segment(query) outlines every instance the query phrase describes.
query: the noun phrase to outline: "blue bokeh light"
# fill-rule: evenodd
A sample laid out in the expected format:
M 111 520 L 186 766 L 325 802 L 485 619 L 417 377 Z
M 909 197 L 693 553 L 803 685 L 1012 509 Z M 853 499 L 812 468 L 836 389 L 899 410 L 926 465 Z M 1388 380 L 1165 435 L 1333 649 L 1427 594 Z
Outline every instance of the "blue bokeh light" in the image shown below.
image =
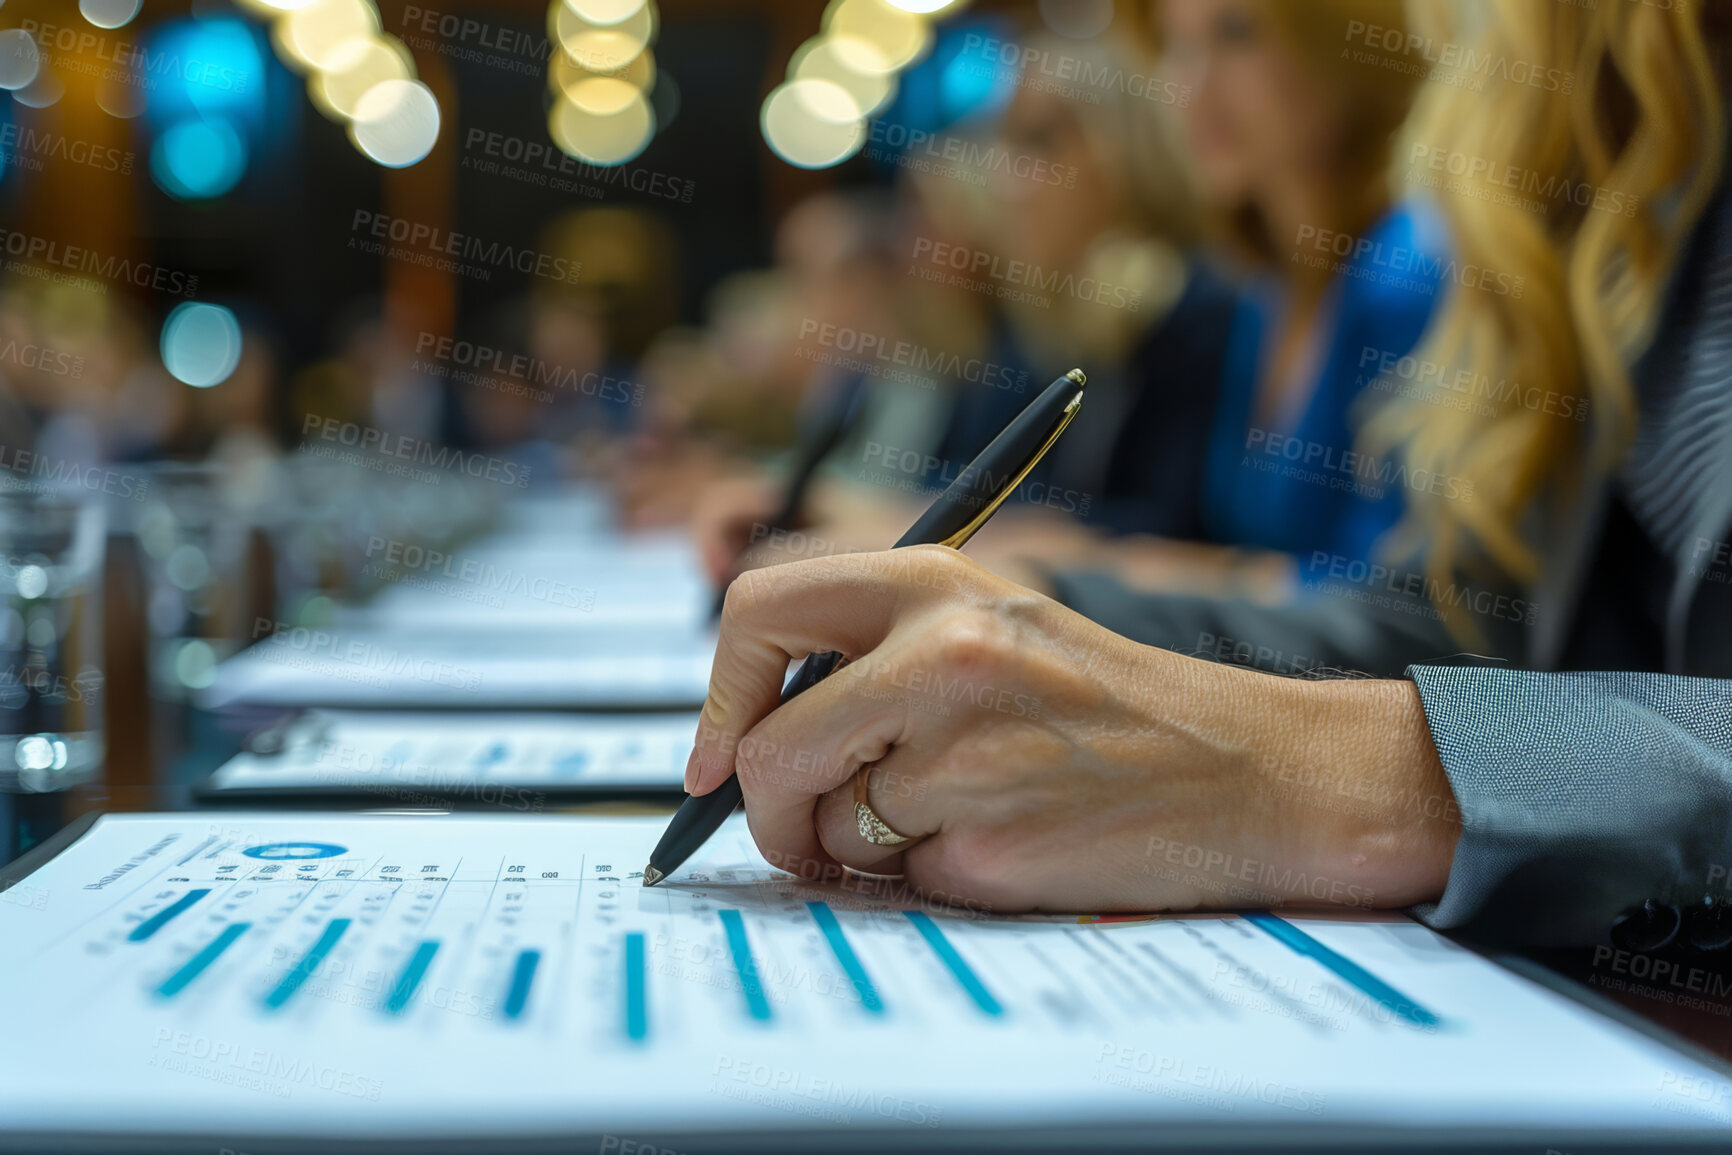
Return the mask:
M 156 183 L 172 196 L 184 200 L 206 199 L 223 195 L 233 189 L 245 172 L 248 156 L 246 142 L 225 117 L 207 119 L 192 117 L 174 124 L 161 134 L 153 145 L 150 158 L 151 173 Z
M 1018 69 L 988 56 L 982 45 L 991 41 L 979 36 L 972 45 L 965 39 L 963 45 L 942 67 L 939 84 L 940 115 L 945 121 L 954 122 L 997 114 L 1010 102 Z
M 257 123 L 262 116 L 265 90 L 265 61 L 255 32 L 244 20 L 228 17 L 177 20 L 163 24 L 148 38 L 136 64 L 150 82 L 148 102 L 150 116 L 159 126 L 177 123 L 194 113 L 213 118 L 220 114 L 244 123 Z

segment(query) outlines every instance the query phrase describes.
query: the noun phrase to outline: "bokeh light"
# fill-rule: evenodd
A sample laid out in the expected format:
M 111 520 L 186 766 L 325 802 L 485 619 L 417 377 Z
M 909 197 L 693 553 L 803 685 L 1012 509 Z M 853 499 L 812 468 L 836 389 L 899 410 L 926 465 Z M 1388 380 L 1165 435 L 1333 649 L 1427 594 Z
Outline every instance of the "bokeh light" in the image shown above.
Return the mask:
M 65 93 L 65 86 L 53 69 L 44 65 L 30 82 L 13 93 L 13 99 L 19 103 L 34 108 L 46 108 L 58 102 Z
M 305 6 L 288 11 L 275 26 L 275 37 L 279 51 L 287 64 L 302 70 L 330 68 L 346 42 L 356 38 L 371 39 L 380 33 L 380 21 L 376 9 L 366 0 L 314 0 Z
M 41 67 L 41 57 L 36 43 L 29 33 L 21 29 L 0 30 L 0 89 L 15 91 L 23 88 L 36 79 Z
M 317 73 L 309 85 L 309 94 L 316 106 L 329 117 L 340 120 L 353 120 L 362 97 L 375 86 L 389 80 L 411 80 L 414 76 L 413 59 L 401 42 L 391 37 L 376 39 L 355 38 L 342 44 L 332 53 L 330 67 Z
M 200 61 L 202 68 L 188 67 L 182 85 L 189 104 L 207 114 L 223 113 L 251 115 L 258 107 L 263 87 L 263 59 L 260 46 L 252 29 L 241 19 L 206 18 L 187 22 L 175 30 L 183 35 L 169 39 L 164 47 L 186 53 L 185 59 Z
M 552 0 L 548 13 L 548 34 L 559 49 L 550 54 L 547 77 L 553 99 L 548 111 L 548 131 L 555 144 L 568 155 L 593 165 L 621 165 L 641 154 L 677 108 L 677 92 L 669 78 L 658 73 L 651 44 L 657 31 L 658 15 L 654 0 Z
M 655 118 L 643 91 L 624 81 L 607 77 L 595 77 L 573 86 L 568 98 L 557 102 L 549 115 L 549 131 L 555 143 L 570 156 L 598 165 L 616 165 L 625 163 L 640 154 L 654 137 Z
M 825 13 L 822 28 L 829 37 L 850 37 L 870 44 L 878 53 L 887 68 L 902 69 L 919 60 L 930 47 L 932 39 L 930 24 L 921 16 L 891 5 L 884 0 L 835 0 Z
M 86 20 L 98 27 L 106 29 L 118 28 L 130 22 L 138 13 L 142 5 L 142 0 L 79 0 L 79 10 Z
M 572 61 L 583 68 L 600 73 L 613 73 L 625 68 L 653 41 L 656 28 L 656 13 L 653 5 L 645 4 L 634 14 L 616 23 L 600 24 L 586 19 L 562 0 L 554 0 L 549 14 L 549 35 Z
M 874 44 L 850 36 L 814 37 L 797 50 L 789 66 L 789 78 L 823 80 L 836 84 L 850 94 L 862 114 L 871 115 L 887 104 L 896 91 L 896 75 Z
M 788 65 L 787 83 L 771 93 L 762 107 L 761 126 L 767 145 L 783 160 L 801 167 L 818 168 L 839 163 L 858 152 L 866 135 L 866 121 L 897 99 L 901 74 L 930 54 L 935 37 L 931 19 L 935 13 L 962 8 L 967 0 L 831 0 L 822 16 L 819 33 L 797 48 Z
M 96 104 L 106 113 L 119 119 L 131 119 L 146 111 L 146 95 L 143 88 L 129 79 L 122 79 L 115 77 L 106 77 L 98 82 L 95 92 Z
M 564 4 L 582 20 L 595 25 L 617 24 L 636 16 L 646 8 L 647 0 L 563 0 Z
M 829 81 L 812 79 L 798 79 L 786 83 L 771 92 L 762 106 L 761 125 L 765 140 L 778 156 L 799 168 L 821 168 L 836 164 L 857 152 L 865 140 L 865 123 L 860 107 L 847 90 Z
M 566 95 L 574 85 L 600 75 L 616 76 L 647 92 L 656 84 L 657 74 L 654 52 L 646 48 L 638 53 L 624 68 L 606 73 L 582 66 L 563 52 L 551 53 L 549 60 L 549 86 L 557 93 Z
M 185 302 L 171 312 L 163 324 L 160 346 L 164 366 L 177 380 L 196 388 L 209 388 L 226 380 L 238 365 L 242 348 L 242 335 L 238 321 L 231 311 L 224 307 L 205 303 Z
M 223 195 L 233 189 L 244 173 L 247 161 L 247 147 L 242 137 L 226 119 L 187 118 L 171 126 L 158 137 L 151 151 L 150 166 L 153 179 L 170 195 L 181 200 L 206 199 Z
M 381 82 L 368 89 L 359 99 L 349 133 L 357 148 L 379 164 L 398 169 L 417 163 L 429 153 L 437 141 L 440 125 L 440 110 L 434 95 L 426 85 L 416 80 L 396 79 Z
M 326 118 L 347 123 L 349 139 L 368 158 L 386 167 L 407 167 L 425 158 L 437 142 L 442 117 L 436 96 L 418 78 L 413 56 L 398 37 L 383 34 L 379 11 L 373 0 L 236 0 L 272 24 L 272 38 L 280 58 L 294 70 L 308 74 L 308 96 Z

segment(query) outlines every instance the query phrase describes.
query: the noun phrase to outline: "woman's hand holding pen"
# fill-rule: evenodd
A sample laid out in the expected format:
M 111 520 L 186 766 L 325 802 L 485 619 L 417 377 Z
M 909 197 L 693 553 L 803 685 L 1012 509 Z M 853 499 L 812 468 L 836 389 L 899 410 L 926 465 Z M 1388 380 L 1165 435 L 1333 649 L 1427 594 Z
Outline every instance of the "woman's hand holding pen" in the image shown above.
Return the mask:
M 1410 904 L 1441 894 L 1461 827 L 1413 686 L 1399 681 L 1285 679 L 1134 644 L 942 547 L 918 547 L 808 560 L 744 574 L 729 592 L 710 689 L 687 775 L 687 790 L 701 795 L 738 773 L 753 837 L 770 862 L 806 878 L 836 878 L 842 868 L 906 875 L 909 884 L 934 898 L 1001 910 L 1110 911 L 1341 904 L 1384 907 Z M 827 649 L 842 651 L 851 664 L 778 709 L 789 660 Z M 890 829 L 914 841 L 891 848 L 865 839 L 856 823 L 854 778 L 867 767 L 867 803 Z

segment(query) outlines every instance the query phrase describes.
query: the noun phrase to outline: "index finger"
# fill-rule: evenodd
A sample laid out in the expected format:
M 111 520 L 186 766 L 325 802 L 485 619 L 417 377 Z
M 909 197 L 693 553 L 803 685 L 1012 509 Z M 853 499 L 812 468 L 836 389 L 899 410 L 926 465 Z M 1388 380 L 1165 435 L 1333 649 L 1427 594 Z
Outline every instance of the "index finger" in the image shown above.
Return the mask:
M 932 550 L 959 561 L 954 552 L 939 546 L 920 546 L 884 552 L 809 559 L 745 572 L 728 587 L 716 654 L 695 745 L 684 777 L 688 793 L 707 794 L 733 774 L 739 740 L 779 704 L 789 662 L 813 652 L 840 651 L 849 659 L 870 652 L 886 638 L 904 601 L 897 578 L 917 557 L 937 561 Z

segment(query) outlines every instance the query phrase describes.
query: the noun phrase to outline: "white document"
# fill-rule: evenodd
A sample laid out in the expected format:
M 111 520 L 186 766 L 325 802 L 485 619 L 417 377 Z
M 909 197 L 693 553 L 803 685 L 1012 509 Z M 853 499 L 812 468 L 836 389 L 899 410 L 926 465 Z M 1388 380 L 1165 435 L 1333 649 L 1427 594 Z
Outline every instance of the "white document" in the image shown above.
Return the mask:
M 342 610 L 340 622 L 393 628 L 545 625 L 568 629 L 601 629 L 643 626 L 702 632 L 708 625 L 715 594 L 686 534 L 640 535 L 503 535 L 440 551 L 374 537 L 367 542 L 363 557 L 367 581 L 381 588 L 364 604 Z
M 944 1128 L 1114 1124 L 1138 1127 L 1280 1125 L 1282 1135 L 1356 1126 L 1619 1130 L 1644 1126 L 1666 1134 L 1728 1128 L 1726 1084 L 1709 1069 L 1397 917 L 1202 917 L 1131 921 L 999 918 L 982 911 L 945 912 L 850 889 L 801 885 L 764 865 L 735 820 L 670 884 L 643 890 L 637 877 L 662 820 L 298 815 L 113 816 L 0 898 L 0 966 L 7 1044 L 0 1052 L 0 1138 L 29 1132 L 225 1136 L 394 1138 L 590 1134 L 622 1136 L 849 1127 L 931 1139 Z
M 215 683 L 200 695 L 200 705 L 213 709 L 234 705 L 486 710 L 503 708 L 668 709 L 698 708 L 705 699 L 716 636 L 684 629 L 562 629 L 555 626 L 400 628 L 338 625 L 328 629 L 283 629 L 220 664 Z
M 385 711 L 312 710 L 300 715 L 282 729 L 279 753 L 241 752 L 213 773 L 208 787 L 220 791 L 343 789 L 409 799 L 426 790 L 498 802 L 509 808 L 527 808 L 539 799 L 535 791 L 580 788 L 680 788 L 697 729 L 698 713 L 609 715 L 516 713 L 401 713 Z M 489 792 L 489 787 L 516 787 L 510 796 Z

